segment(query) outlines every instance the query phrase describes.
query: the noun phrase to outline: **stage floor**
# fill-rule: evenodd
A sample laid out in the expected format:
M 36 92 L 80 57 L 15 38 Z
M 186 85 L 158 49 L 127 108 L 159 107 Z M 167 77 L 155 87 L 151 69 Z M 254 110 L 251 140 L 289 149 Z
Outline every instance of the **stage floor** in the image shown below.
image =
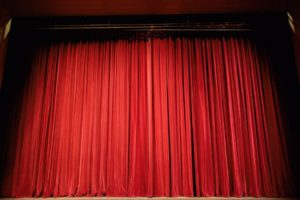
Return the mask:
M 0 198 L 0 200 L 17 200 L 15 199 L 24 200 L 67 200 L 71 199 L 78 200 L 296 200 L 300 198 L 274 198 L 258 197 L 260 198 L 254 197 L 58 197 L 56 198 Z

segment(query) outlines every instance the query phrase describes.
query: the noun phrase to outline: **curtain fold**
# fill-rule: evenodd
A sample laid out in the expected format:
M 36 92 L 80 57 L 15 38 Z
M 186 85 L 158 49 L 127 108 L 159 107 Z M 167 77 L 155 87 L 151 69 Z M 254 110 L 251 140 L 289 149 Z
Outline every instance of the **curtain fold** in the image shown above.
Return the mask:
M 114 40 L 55 42 L 48 45 L 40 45 L 34 55 L 30 75 L 26 84 L 19 111 L 18 123 L 9 130 L 18 134 L 10 140 L 8 161 L 1 185 L 1 196 L 16 197 L 107 196 L 256 196 L 276 197 L 289 195 L 291 191 L 291 179 L 283 126 L 281 118 L 276 86 L 272 77 L 270 59 L 264 51 L 257 46 L 255 40 L 245 37 L 169 37 L 162 38 L 153 37 L 147 40 Z

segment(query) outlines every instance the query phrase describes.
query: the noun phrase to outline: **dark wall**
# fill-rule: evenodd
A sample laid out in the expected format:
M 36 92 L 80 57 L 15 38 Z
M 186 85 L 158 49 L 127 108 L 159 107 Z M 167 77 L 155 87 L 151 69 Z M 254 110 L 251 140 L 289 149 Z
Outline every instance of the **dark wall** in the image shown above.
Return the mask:
M 2 80 L 4 68 L 6 55 L 7 44 L 8 38 L 4 38 L 4 34 L 5 26 L 9 19 L 9 15 L 6 9 L 3 8 L 0 3 L 0 89 L 1 91 Z
M 292 18 L 293 22 L 292 22 L 294 30 L 291 29 L 292 40 L 294 52 L 294 60 L 296 65 L 297 73 L 298 80 L 296 84 L 296 88 L 293 91 L 295 97 L 291 97 L 291 98 L 295 98 L 297 102 L 294 102 L 295 110 L 290 112 L 294 112 L 294 120 L 293 124 L 295 124 L 296 125 L 292 128 L 294 129 L 293 145 L 295 145 L 295 152 L 293 153 L 294 157 L 292 159 L 296 160 L 295 163 L 293 170 L 294 168 L 294 177 L 296 181 L 298 196 L 300 196 L 300 170 L 299 172 L 300 166 L 300 149 L 299 145 L 300 141 L 300 127 L 299 129 L 300 123 L 300 116 L 299 118 L 300 109 L 299 111 L 300 103 L 299 105 L 300 99 L 299 101 L 300 92 L 299 88 L 300 84 L 300 1 L 298 0 L 288 0 L 288 11 L 290 14 Z
M 289 0 L 289 10 L 288 10 L 291 15 L 293 19 L 294 30 L 293 35 L 294 46 L 296 62 L 297 66 L 298 75 L 299 85 L 300 83 L 300 1 L 298 0 Z

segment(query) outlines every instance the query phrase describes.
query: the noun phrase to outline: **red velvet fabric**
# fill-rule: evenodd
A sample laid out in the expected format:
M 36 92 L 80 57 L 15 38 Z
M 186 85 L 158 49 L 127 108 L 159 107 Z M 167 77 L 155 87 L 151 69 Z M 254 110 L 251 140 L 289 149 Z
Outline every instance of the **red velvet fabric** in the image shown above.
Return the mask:
M 275 86 L 271 72 L 269 58 L 256 45 L 254 40 L 241 37 L 189 38 L 179 37 L 175 38 L 167 37 L 163 39 L 155 38 L 147 40 L 114 40 L 82 42 L 57 42 L 47 46 L 41 46 L 36 52 L 19 111 L 19 120 L 14 129 L 18 134 L 10 143 L 9 167 L 1 186 L 2 196 L 20 197 L 41 196 L 148 196 L 260 196 L 275 197 L 288 195 L 291 180 L 284 134 Z

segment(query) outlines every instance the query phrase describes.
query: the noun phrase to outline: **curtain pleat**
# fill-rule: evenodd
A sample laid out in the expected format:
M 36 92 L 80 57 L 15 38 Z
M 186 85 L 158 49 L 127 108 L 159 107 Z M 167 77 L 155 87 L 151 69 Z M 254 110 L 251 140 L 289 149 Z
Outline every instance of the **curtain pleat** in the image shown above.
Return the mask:
M 276 86 L 271 71 L 270 59 L 264 50 L 259 48 L 255 40 L 245 37 L 179 37 L 151 38 L 147 40 L 114 40 L 55 42 L 48 45 L 40 45 L 34 54 L 30 75 L 26 83 L 18 113 L 19 118 L 11 131 L 16 132 L 16 137 L 9 139 L 7 167 L 1 186 L 1 195 L 11 197 L 110 196 L 254 196 L 276 197 L 290 195 L 291 179 L 284 129 L 281 118 Z

